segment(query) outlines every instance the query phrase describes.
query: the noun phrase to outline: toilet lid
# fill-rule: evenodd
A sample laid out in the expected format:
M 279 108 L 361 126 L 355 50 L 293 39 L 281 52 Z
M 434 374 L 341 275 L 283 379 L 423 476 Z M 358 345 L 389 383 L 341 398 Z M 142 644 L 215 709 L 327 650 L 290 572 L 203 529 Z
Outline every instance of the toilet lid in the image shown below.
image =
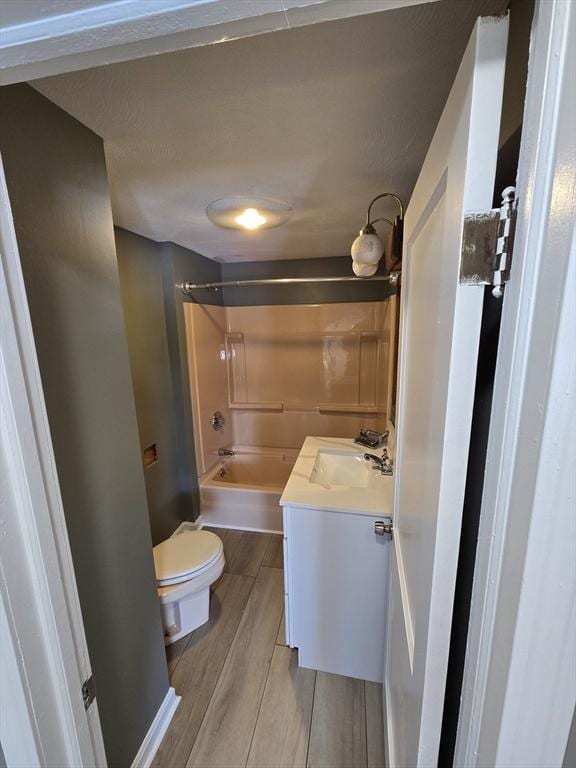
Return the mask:
M 176 584 L 189 578 L 208 568 L 222 554 L 223 548 L 222 540 L 215 534 L 209 531 L 200 530 L 196 531 L 186 531 L 170 538 L 153 548 L 156 578 L 159 585 Z

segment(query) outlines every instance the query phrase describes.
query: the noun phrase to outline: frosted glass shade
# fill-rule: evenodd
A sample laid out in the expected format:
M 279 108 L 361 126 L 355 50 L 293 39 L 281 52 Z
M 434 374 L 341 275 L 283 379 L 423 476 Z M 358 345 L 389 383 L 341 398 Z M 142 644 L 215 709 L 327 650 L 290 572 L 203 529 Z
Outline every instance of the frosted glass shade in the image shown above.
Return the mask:
M 377 264 L 372 265 L 370 264 L 361 264 L 353 260 L 352 265 L 354 274 L 358 277 L 369 277 L 373 276 L 376 272 L 378 268 Z
M 351 254 L 354 261 L 359 264 L 372 265 L 377 265 L 383 254 L 383 244 L 377 234 L 365 234 L 361 232 L 354 241 L 351 248 Z
M 279 226 L 287 222 L 294 212 L 292 206 L 282 201 L 265 198 L 237 196 L 228 197 L 211 202 L 207 208 L 206 213 L 210 221 L 219 227 L 249 231 L 257 231 Z

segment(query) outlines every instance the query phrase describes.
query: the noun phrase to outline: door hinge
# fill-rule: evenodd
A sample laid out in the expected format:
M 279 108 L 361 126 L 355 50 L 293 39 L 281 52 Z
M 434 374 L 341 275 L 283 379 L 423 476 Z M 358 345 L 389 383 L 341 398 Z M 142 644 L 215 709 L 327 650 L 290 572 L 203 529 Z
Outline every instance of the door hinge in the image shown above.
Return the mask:
M 460 283 L 467 284 L 493 285 L 492 294 L 498 298 L 502 296 L 504 284 L 509 280 L 515 231 L 517 204 L 514 187 L 507 187 L 502 193 L 502 206 L 483 213 L 467 214 L 464 219 L 460 271 Z
M 82 697 L 84 705 L 86 711 L 90 706 L 96 697 L 95 682 L 92 674 L 88 679 L 85 680 L 82 686 Z

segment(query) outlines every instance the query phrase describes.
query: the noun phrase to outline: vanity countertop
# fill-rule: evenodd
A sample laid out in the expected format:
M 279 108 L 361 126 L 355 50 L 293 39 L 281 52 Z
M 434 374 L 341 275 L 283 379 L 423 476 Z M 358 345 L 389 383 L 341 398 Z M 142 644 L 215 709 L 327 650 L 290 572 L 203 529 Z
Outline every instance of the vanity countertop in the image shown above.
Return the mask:
M 394 476 L 384 476 L 380 472 L 370 470 L 366 487 L 313 482 L 311 478 L 319 452 L 330 454 L 349 454 L 362 457 L 365 452 L 379 457 L 383 451 L 367 449 L 350 439 L 342 438 L 310 437 L 306 438 L 280 500 L 280 506 L 312 508 L 357 514 L 392 515 L 394 480 Z

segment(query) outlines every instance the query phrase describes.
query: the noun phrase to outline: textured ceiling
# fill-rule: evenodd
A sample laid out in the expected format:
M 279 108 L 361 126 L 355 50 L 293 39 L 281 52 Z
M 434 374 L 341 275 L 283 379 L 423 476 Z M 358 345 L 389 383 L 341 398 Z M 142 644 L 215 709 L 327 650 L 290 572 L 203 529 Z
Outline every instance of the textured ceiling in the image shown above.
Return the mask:
M 507 0 L 443 0 L 431 3 L 142 59 L 35 81 L 32 85 L 104 138 L 116 224 L 157 241 L 169 240 L 222 261 L 299 258 L 344 255 L 362 223 L 368 201 L 381 191 L 393 191 L 408 201 L 476 17 L 502 11 Z M 204 210 L 212 200 L 231 195 L 255 195 L 284 199 L 296 208 L 291 222 L 277 229 L 249 233 L 218 229 L 208 221 Z M 381 215 L 393 213 L 393 207 L 382 204 Z

